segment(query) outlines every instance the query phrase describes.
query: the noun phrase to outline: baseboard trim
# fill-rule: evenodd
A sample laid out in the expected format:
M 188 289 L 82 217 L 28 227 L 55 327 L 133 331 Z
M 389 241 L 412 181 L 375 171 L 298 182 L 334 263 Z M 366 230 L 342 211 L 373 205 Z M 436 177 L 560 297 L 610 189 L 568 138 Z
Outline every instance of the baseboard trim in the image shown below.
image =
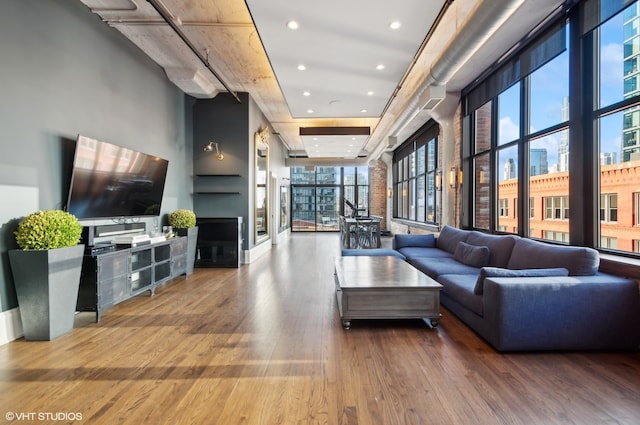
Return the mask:
M 15 308 L 0 313 L 0 345 L 3 345 L 20 338 L 24 335 L 21 321 L 19 308 Z
M 290 235 L 291 233 L 291 229 L 289 228 L 282 232 L 278 233 L 274 239 L 273 237 L 272 244 L 275 245 L 281 243 L 287 239 Z
M 267 253 L 271 250 L 272 246 L 271 239 L 264 241 L 258 245 L 253 248 L 249 250 L 244 251 L 244 264 L 249 264 Z

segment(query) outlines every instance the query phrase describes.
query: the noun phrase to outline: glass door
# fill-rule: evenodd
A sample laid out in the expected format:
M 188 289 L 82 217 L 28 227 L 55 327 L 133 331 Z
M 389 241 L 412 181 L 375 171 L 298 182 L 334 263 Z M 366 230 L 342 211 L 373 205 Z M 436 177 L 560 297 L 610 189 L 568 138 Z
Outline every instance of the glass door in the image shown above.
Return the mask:
M 339 231 L 339 224 L 338 220 L 340 203 L 340 188 L 336 186 L 332 187 L 316 187 L 316 204 L 317 208 L 316 221 L 316 231 Z
M 315 226 L 316 220 L 315 216 L 316 204 L 316 191 L 315 187 L 292 187 L 292 231 L 315 231 Z

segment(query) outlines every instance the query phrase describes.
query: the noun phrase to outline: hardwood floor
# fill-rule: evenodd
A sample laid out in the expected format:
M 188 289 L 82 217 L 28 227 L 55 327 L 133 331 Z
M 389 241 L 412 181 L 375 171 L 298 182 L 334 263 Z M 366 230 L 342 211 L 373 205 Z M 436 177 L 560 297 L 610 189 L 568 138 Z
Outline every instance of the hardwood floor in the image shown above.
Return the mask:
M 0 347 L 0 411 L 8 423 L 147 424 L 327 424 L 331 425 L 456 424 L 632 424 L 640 423 L 640 353 L 497 353 L 445 309 L 438 329 L 431 329 L 419 320 L 379 321 L 355 321 L 347 332 L 341 326 L 334 293 L 333 258 L 340 253 L 338 234 L 295 234 L 256 262 L 237 269 L 198 269 L 187 279 L 179 278 L 159 288 L 154 296 L 142 295 L 106 311 L 100 324 L 92 323 L 93 315 L 79 314 L 74 331 L 51 342 L 26 342 L 22 339 Z

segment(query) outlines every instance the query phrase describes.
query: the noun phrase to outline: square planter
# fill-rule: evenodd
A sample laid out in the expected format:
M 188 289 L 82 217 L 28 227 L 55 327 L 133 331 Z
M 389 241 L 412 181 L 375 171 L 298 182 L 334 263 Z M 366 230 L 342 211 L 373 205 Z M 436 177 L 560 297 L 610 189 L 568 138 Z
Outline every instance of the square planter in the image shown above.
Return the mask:
M 81 270 L 84 251 L 84 245 L 47 250 L 9 250 L 11 268 L 15 284 L 25 338 L 27 340 L 51 340 L 68 332 L 73 329 Z
M 198 228 L 196 225 L 195 227 L 185 228 L 178 228 L 173 231 L 179 236 L 187 236 L 187 249 L 186 272 L 187 276 L 193 273 L 195 260 L 196 256 L 197 240 L 198 236 Z

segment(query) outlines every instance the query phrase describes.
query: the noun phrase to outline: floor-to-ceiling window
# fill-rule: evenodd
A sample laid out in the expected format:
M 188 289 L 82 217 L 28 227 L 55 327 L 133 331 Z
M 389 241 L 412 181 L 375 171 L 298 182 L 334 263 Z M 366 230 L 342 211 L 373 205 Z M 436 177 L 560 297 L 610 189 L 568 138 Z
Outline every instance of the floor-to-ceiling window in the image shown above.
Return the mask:
M 496 232 L 506 232 L 563 243 L 571 243 L 627 252 L 637 251 L 640 238 L 640 221 L 637 217 L 640 181 L 640 96 L 638 60 L 640 56 L 640 15 L 637 2 L 618 0 L 587 0 L 567 11 L 562 11 L 528 41 L 520 42 L 522 47 L 486 73 L 487 77 L 463 91 L 464 163 L 466 176 L 472 176 L 465 226 Z
M 339 215 L 351 214 L 351 208 L 346 205 L 345 200 L 353 204 L 359 211 L 359 215 L 368 214 L 369 196 L 369 171 L 367 167 L 291 167 L 291 225 L 292 231 L 339 231 Z
M 438 125 L 431 121 L 405 142 L 394 152 L 393 163 L 393 206 L 393 217 L 423 223 L 436 224 L 440 221 L 438 215 L 439 205 L 439 200 L 437 184 L 442 179 L 438 167 L 438 139 L 439 129 Z

